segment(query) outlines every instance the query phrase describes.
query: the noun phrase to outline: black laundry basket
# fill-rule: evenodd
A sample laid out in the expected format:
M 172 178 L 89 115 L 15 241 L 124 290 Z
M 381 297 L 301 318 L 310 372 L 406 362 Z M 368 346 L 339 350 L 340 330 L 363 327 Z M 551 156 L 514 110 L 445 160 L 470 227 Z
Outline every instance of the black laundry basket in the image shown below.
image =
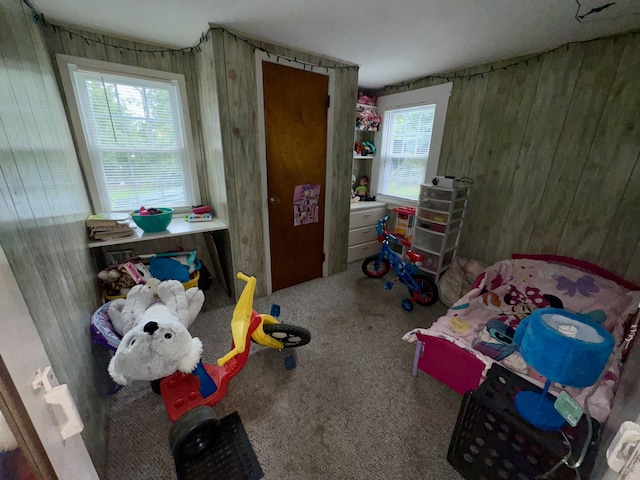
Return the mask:
M 560 432 L 547 432 L 538 429 L 524 420 L 516 411 L 513 400 L 519 390 L 542 390 L 521 377 L 509 371 L 497 363 L 491 367 L 487 378 L 478 389 L 465 394 L 449 448 L 447 460 L 466 480 L 530 480 L 553 469 L 571 450 L 570 463 L 577 462 L 588 434 L 588 425 L 584 415 L 575 428 L 565 425 Z M 582 478 L 587 480 L 595 460 L 595 446 L 599 437 L 600 424 L 593 419 L 593 432 L 589 449 L 579 471 Z M 547 478 L 575 480 L 575 471 L 563 464 Z M 567 445 L 566 440 L 572 445 Z

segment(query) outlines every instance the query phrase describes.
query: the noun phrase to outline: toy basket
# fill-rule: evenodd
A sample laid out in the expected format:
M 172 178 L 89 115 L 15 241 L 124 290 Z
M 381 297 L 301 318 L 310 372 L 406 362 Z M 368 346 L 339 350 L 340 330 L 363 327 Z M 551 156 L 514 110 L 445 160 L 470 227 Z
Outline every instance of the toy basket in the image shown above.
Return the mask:
M 121 338 L 113 329 L 108 313 L 108 308 L 112 302 L 108 301 L 94 312 L 91 318 L 90 331 L 94 342 L 112 351 L 116 351 L 121 340 Z

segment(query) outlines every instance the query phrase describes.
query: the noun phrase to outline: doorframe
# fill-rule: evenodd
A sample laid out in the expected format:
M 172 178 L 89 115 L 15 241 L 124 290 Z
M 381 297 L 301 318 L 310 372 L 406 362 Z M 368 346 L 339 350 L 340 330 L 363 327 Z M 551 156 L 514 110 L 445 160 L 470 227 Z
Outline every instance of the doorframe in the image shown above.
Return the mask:
M 256 49 L 255 56 L 256 72 L 258 137 L 259 157 L 261 177 L 261 186 L 263 221 L 263 230 L 265 250 L 266 286 L 267 294 L 272 294 L 272 281 L 269 224 L 267 176 L 266 141 L 265 128 L 263 79 L 262 61 L 281 64 L 285 66 L 305 70 L 324 75 L 329 76 L 328 93 L 330 97 L 335 98 L 335 70 L 327 68 L 307 65 Z M 329 262 L 331 254 L 330 247 L 330 230 L 332 186 L 330 181 L 332 169 L 333 125 L 334 108 L 335 102 L 331 100 L 327 113 L 327 133 L 325 183 L 325 206 L 323 244 L 323 250 L 325 257 L 322 266 L 322 276 L 327 278 L 329 270 Z

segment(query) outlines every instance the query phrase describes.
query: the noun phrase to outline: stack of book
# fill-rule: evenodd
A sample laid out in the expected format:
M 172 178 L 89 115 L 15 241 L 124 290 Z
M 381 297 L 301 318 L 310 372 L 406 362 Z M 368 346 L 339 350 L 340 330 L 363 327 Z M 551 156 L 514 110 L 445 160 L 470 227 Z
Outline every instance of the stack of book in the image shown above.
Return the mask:
M 123 238 L 133 236 L 136 231 L 130 224 L 128 214 L 116 213 L 111 212 L 109 213 L 102 213 L 89 216 L 86 221 L 89 237 L 92 240 L 100 241 L 117 238 Z

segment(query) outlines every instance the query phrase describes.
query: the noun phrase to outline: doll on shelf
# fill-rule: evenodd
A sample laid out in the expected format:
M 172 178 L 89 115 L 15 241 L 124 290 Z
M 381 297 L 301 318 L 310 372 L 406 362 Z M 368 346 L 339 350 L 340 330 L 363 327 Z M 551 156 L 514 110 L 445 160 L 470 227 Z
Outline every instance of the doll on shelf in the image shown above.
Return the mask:
M 369 181 L 367 176 L 363 175 L 360 179 L 359 185 L 356 186 L 354 190 L 357 197 L 359 197 L 360 201 L 375 201 L 375 197 L 369 197 L 368 181 Z

